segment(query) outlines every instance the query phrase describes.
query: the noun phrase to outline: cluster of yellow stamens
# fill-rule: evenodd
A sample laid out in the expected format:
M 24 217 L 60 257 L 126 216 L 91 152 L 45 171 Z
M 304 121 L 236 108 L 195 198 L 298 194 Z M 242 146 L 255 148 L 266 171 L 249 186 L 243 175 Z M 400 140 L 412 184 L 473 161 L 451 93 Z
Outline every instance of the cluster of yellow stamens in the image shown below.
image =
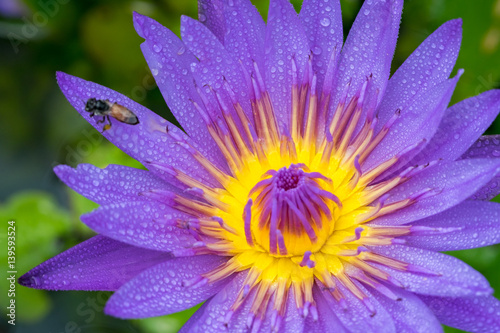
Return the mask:
M 226 321 L 243 303 L 251 292 L 253 296 L 249 326 L 254 326 L 261 322 L 269 305 L 274 311 L 273 326 L 276 331 L 284 314 L 289 291 L 293 290 L 296 306 L 306 315 L 317 316 L 312 290 L 315 279 L 319 280 L 338 302 L 343 303 L 344 295 L 338 287 L 339 283 L 374 311 L 365 294 L 354 281 L 372 286 L 391 298 L 397 297 L 379 281 L 402 285 L 373 263 L 379 264 L 399 270 L 410 270 L 433 274 L 417 267 L 373 253 L 369 247 L 394 244 L 402 241 L 399 237 L 415 232 L 441 232 L 412 226 L 389 227 L 366 224 L 376 218 L 407 207 L 423 196 L 433 195 L 433 190 L 429 189 L 405 199 L 388 203 L 388 192 L 425 167 L 414 167 L 387 178 L 387 171 L 396 164 L 401 156 L 396 156 L 369 170 L 362 171 L 363 163 L 398 118 L 398 110 L 380 132 L 375 132 L 376 119 L 372 105 L 377 96 L 365 96 L 371 81 L 370 77 L 353 97 L 347 98 L 348 85 L 330 120 L 325 118 L 330 101 L 331 87 L 325 83 L 319 98 L 316 91 L 316 77 L 309 67 L 308 81 L 298 84 L 296 66 L 292 59 L 291 64 L 294 74 L 290 128 L 279 128 L 270 98 L 257 67 L 251 77 L 253 120 L 247 117 L 227 82 L 224 86 L 225 94 L 231 97 L 232 105 L 227 105 L 216 90 L 212 92 L 218 105 L 214 106 L 200 93 L 205 107 L 194 104 L 204 119 L 210 132 L 226 159 L 230 172 L 224 172 L 192 147 L 180 140 L 179 144 L 192 153 L 198 161 L 221 185 L 214 189 L 171 167 L 156 165 L 182 181 L 196 200 L 177 195 L 170 198 L 177 209 L 192 215 L 192 219 L 169 221 L 182 228 L 189 229 L 199 241 L 194 248 L 178 251 L 177 255 L 210 253 L 230 257 L 225 264 L 193 281 L 186 281 L 186 285 L 215 282 L 239 271 L 248 270 L 245 281 Z M 212 119 L 203 109 L 217 108 L 222 112 L 223 118 Z M 319 120 L 328 120 L 326 130 L 322 129 Z M 330 70 L 324 82 L 330 82 L 332 74 Z M 359 125 L 362 114 L 365 120 Z M 346 266 L 353 267 L 347 273 Z

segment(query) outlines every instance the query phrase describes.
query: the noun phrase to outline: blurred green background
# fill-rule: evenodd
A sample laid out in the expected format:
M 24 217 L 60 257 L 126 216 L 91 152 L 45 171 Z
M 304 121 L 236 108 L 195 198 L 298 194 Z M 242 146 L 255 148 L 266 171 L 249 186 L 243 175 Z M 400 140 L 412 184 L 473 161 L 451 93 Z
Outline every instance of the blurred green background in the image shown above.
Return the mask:
M 60 164 L 92 163 L 101 167 L 111 164 L 141 166 L 106 141 L 74 111 L 56 85 L 55 71 L 63 71 L 104 85 L 121 92 L 167 118 L 172 119 L 139 49 L 142 40 L 133 30 L 132 15 L 133 10 L 152 17 L 179 34 L 180 14 L 197 17 L 197 5 L 195 0 L 132 1 L 128 0 L 90 1 L 64 0 L 0 0 L 0 172 L 1 176 L 0 199 L 0 238 L 5 245 L 8 220 L 15 220 L 17 229 L 17 266 L 18 276 L 45 260 L 93 235 L 79 220 L 80 215 L 95 208 L 95 204 L 75 194 L 58 181 L 52 171 L 53 166 Z M 493 88 L 500 88 L 500 0 L 484 0 L 480 2 L 465 0 L 406 0 L 399 40 L 393 65 L 394 70 L 433 31 L 447 20 L 462 16 L 464 30 L 462 47 L 456 68 L 466 69 L 453 96 L 453 103 Z M 0 331 L 21 332 L 164 332 L 176 332 L 194 310 L 175 315 L 134 321 L 123 321 L 103 315 L 102 308 L 110 293 L 98 292 L 46 292 L 17 286 L 17 319 L 15 328 L 7 325 L 2 316 Z M 500 296 L 500 246 L 453 253 L 483 273 Z M 363 1 L 357 0 L 342 0 L 344 32 L 348 31 Z M 0 273 L 0 305 L 5 312 L 7 284 L 4 268 Z M 267 0 L 253 1 L 265 17 L 267 12 Z M 489 134 L 500 133 L 500 121 L 487 130 Z M 6 250 L 0 251 L 0 268 L 7 262 Z M 293 1 L 296 8 L 300 9 L 300 1 Z

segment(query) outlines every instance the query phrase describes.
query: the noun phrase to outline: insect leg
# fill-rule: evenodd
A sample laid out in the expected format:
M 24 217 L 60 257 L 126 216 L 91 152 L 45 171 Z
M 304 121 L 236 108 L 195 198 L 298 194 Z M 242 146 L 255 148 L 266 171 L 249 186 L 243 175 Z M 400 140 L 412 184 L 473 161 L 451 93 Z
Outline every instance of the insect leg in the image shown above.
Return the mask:
M 111 128 L 111 122 L 108 114 L 107 116 L 103 117 L 108 120 L 108 124 L 104 125 L 103 129 L 102 133 L 103 132 Z M 104 122 L 104 119 L 103 120 Z

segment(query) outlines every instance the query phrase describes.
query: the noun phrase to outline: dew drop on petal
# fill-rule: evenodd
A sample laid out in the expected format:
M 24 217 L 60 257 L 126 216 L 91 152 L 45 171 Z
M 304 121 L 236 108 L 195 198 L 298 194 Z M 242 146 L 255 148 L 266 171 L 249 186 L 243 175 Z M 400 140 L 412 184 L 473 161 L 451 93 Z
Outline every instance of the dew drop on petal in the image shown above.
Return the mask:
M 330 19 L 329 19 L 325 17 L 326 18 L 322 18 L 320 21 L 320 24 L 325 27 L 328 27 L 329 26 L 331 22 Z
M 313 47 L 312 50 L 313 54 L 317 55 L 321 54 L 322 50 L 321 47 L 317 46 Z
M 162 46 L 158 44 L 154 44 L 153 46 L 153 50 L 158 53 L 159 52 L 162 50 Z
M 37 286 L 40 285 L 40 281 L 39 281 L 38 277 L 34 276 L 30 278 L 32 279 L 31 280 L 33 284 L 33 285 Z

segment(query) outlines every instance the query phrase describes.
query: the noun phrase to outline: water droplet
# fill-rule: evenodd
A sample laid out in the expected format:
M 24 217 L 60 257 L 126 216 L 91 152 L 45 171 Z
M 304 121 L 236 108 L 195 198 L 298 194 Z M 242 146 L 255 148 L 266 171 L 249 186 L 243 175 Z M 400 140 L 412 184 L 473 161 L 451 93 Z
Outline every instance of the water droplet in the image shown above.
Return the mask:
M 319 46 L 314 46 L 312 50 L 313 54 L 317 55 L 321 54 L 322 50 Z
M 152 69 L 151 70 L 152 74 L 155 76 L 157 76 L 159 72 L 158 69 L 154 68 Z
M 40 281 L 38 277 L 34 276 L 32 276 L 31 279 L 33 285 L 36 286 L 40 285 Z
M 153 50 L 158 53 L 159 52 L 162 50 L 162 46 L 158 44 L 154 44 L 153 46 Z
M 325 27 L 328 27 L 329 26 L 331 22 L 330 19 L 329 19 L 325 17 L 326 18 L 322 18 L 320 21 L 320 24 Z

